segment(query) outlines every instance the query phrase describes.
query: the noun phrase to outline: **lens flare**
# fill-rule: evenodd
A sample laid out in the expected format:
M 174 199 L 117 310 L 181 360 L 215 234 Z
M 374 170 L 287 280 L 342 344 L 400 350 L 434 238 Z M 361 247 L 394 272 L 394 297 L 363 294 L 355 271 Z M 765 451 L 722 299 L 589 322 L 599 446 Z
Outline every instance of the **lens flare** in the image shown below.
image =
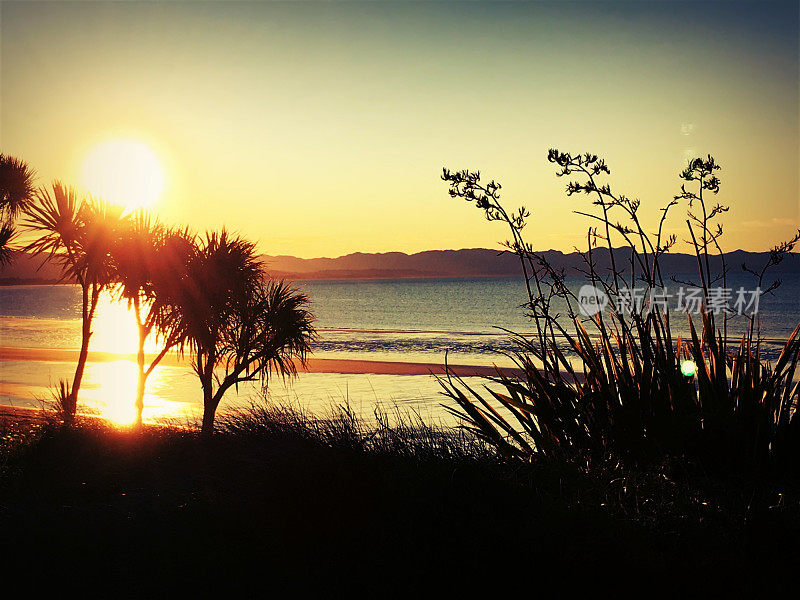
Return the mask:
M 692 360 L 684 360 L 681 364 L 681 371 L 684 376 L 689 377 L 693 377 L 697 371 L 697 367 L 696 363 Z

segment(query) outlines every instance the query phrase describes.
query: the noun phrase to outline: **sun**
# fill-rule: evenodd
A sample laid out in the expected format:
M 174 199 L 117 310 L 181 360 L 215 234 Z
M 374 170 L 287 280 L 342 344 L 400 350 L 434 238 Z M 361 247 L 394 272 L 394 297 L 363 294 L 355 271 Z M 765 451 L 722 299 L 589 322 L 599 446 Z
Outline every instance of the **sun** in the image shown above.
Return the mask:
M 83 186 L 94 196 L 123 207 L 127 211 L 152 207 L 160 198 L 163 188 L 163 174 L 159 158 L 148 145 L 140 141 L 129 139 L 118 139 L 104 142 L 93 148 L 83 163 L 82 178 Z

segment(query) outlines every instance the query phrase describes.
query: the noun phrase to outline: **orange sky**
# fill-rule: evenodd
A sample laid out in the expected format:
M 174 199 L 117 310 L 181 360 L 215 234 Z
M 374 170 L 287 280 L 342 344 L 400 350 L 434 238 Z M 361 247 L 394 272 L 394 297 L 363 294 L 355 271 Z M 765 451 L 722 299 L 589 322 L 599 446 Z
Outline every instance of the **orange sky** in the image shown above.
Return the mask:
M 263 252 L 310 257 L 362 252 L 493 246 L 506 235 L 498 224 L 488 224 L 476 210 L 448 197 L 440 167 L 478 169 L 502 182 L 507 205 L 525 204 L 535 214 L 527 234 L 536 248 L 569 250 L 585 238 L 585 222 L 569 213 L 585 199 L 567 199 L 545 156 L 549 147 L 603 155 L 611 167 L 614 189 L 641 199 L 653 225 L 661 207 L 678 189 L 677 173 L 688 156 L 712 153 L 723 166 L 720 201 L 733 207 L 726 217 L 726 247 L 760 250 L 800 226 L 798 194 L 798 16 L 797 3 L 604 3 L 325 3 L 72 3 L 2 2 L 0 137 L 2 151 L 25 158 L 38 172 L 42 183 L 56 177 L 79 184 L 86 157 L 99 143 L 120 138 L 138 140 L 151 148 L 163 170 L 163 193 L 153 208 L 168 223 L 188 223 L 198 229 L 226 226 L 259 240 Z

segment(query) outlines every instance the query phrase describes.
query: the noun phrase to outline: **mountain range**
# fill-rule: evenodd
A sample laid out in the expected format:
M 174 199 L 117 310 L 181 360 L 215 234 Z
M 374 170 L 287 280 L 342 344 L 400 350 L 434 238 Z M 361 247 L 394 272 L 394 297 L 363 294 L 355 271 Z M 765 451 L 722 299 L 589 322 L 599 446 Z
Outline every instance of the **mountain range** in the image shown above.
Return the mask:
M 283 255 L 262 257 L 268 272 L 275 278 L 302 280 L 469 277 L 514 276 L 520 275 L 519 259 L 514 255 L 484 248 L 453 250 L 433 250 L 410 254 L 399 252 L 377 253 L 354 253 L 334 258 L 320 258 L 306 259 Z M 60 280 L 59 268 L 53 264 L 41 265 L 41 259 L 19 252 L 11 263 L 0 270 L 0 285 L 56 283 Z M 540 252 L 557 269 L 563 269 L 566 274 L 578 274 L 585 264 L 577 252 L 565 253 L 555 250 Z M 669 273 L 691 273 L 697 270 L 697 258 L 692 254 L 670 253 L 662 256 L 661 263 L 663 270 Z M 769 252 L 751 252 L 739 250 L 726 254 L 727 265 L 732 270 L 740 270 L 743 263 L 754 269 L 760 269 L 769 258 Z M 770 272 L 774 274 L 800 273 L 799 256 L 795 252 Z M 606 272 L 610 264 L 608 249 L 596 249 L 593 254 L 600 273 Z M 615 249 L 614 256 L 618 266 L 629 264 L 629 250 Z M 711 257 L 712 269 L 720 269 L 719 257 Z

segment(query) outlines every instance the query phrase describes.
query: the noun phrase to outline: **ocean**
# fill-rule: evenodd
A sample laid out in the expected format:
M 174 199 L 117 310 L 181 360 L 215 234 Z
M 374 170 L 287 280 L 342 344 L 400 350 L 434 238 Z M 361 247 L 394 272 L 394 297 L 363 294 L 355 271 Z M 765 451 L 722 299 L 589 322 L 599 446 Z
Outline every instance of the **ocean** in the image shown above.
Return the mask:
M 514 348 L 505 330 L 529 334 L 534 329 L 521 306 L 526 297 L 522 280 L 516 277 L 483 278 L 302 281 L 294 284 L 308 294 L 320 336 L 314 351 L 314 358 L 444 364 L 446 352 L 450 364 L 473 365 L 511 364 L 502 353 Z M 442 406 L 441 387 L 433 375 L 311 372 L 291 380 L 271 379 L 267 394 L 271 401 L 291 404 L 321 414 L 335 404 L 346 404 L 363 415 L 373 414 L 376 407 L 416 411 L 427 420 L 451 420 Z M 80 342 L 80 291 L 76 285 L 10 286 L 0 288 L 0 346 L 5 348 L 76 349 Z M 99 308 L 90 350 L 107 354 L 103 360 L 88 365 L 82 393 L 83 405 L 123 422 L 132 417 L 136 373 L 130 355 L 136 352 L 136 332 L 133 319 L 124 306 L 105 298 Z M 62 378 L 71 378 L 74 364 L 38 351 L 35 359 L 8 360 L 8 353 L 0 358 L 0 403 L 21 406 L 38 406 L 49 399 L 52 386 Z M 200 387 L 187 362 L 176 364 L 172 361 L 157 368 L 148 381 L 145 418 L 194 418 L 200 409 Z M 785 280 L 773 294 L 762 297 L 758 306 L 768 357 L 800 321 L 800 280 Z M 253 385 L 227 395 L 220 409 L 237 408 L 261 401 L 262 391 Z M 727 286 L 732 289 L 731 306 L 738 290 L 755 289 L 752 277 L 745 273 L 730 274 Z M 729 320 L 729 330 L 734 336 L 745 329 L 748 317 L 735 315 Z M 679 333 L 686 334 L 686 316 L 676 314 L 673 321 Z M 670 307 L 674 308 L 679 284 L 670 281 L 667 289 L 673 292 Z M 567 280 L 577 295 L 584 280 L 577 277 Z M 553 309 L 563 314 L 566 307 L 556 302 Z M 469 383 L 482 385 L 480 378 L 468 378 Z

